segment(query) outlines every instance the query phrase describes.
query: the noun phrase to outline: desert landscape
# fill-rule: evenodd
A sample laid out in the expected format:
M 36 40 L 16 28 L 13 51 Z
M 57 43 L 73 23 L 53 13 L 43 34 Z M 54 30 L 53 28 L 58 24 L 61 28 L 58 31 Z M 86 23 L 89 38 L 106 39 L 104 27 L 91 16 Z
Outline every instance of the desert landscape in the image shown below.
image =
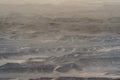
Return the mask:
M 39 0 L 34 1 L 30 0 L 30 1 L 26 0 L 22 1 L 18 0 L 11 0 L 11 3 L 7 0 L 1 0 L 0 3 L 0 80 L 119 80 L 120 78 L 120 13 L 120 1 L 118 0 L 115 1 L 111 0 L 62 0 L 38 1 Z

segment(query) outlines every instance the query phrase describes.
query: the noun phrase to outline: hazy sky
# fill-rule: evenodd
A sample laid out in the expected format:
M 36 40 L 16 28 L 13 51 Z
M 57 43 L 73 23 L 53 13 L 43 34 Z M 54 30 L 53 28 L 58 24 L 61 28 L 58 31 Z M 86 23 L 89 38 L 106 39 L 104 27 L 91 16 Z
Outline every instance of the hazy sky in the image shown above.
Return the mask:
M 16 3 L 14 4 L 19 3 L 17 4 L 22 3 L 42 3 L 40 4 L 47 3 L 54 3 L 52 4 L 56 3 L 54 4 L 59 3 L 60 3 L 65 0 L 0 0 L 0 3 Z
M 24 4 L 22 3 L 26 4 L 27 2 L 27 4 L 31 3 L 35 4 L 33 3 L 45 4 L 49 3 L 52 4 L 65 3 L 66 1 L 66 5 L 68 3 L 77 3 L 86 2 L 84 3 L 89 2 L 93 2 L 91 3 L 96 2 L 120 2 L 120 0 L 0 0 L 0 3 L 13 4 L 13 3 L 16 4 L 20 4 L 20 3 Z

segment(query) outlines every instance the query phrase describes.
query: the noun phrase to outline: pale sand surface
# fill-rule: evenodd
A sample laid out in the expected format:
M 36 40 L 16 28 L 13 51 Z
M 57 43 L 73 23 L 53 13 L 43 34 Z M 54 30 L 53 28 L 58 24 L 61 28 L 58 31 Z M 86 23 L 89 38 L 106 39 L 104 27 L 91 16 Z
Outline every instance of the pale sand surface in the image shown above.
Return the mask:
M 22 78 L 20 79 L 27 78 L 34 78 L 47 77 L 54 77 L 52 78 L 61 77 L 79 77 L 88 78 L 93 77 L 97 77 L 104 78 L 102 77 L 107 78 L 120 78 L 120 76 L 118 75 L 106 75 L 103 73 L 97 73 L 83 72 L 78 72 L 70 71 L 72 72 L 64 73 L 60 73 L 56 72 L 52 73 L 6 73 L 0 74 L 0 78 L 6 78 L 6 76 L 10 78 Z

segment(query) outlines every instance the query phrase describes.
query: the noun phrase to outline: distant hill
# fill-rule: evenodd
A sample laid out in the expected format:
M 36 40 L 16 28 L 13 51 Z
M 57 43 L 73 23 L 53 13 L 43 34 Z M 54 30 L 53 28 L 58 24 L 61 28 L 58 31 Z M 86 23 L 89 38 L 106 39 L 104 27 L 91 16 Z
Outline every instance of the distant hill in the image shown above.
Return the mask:
M 66 17 L 62 18 L 61 17 L 57 18 L 53 18 L 40 15 L 26 15 L 19 13 L 15 13 L 4 16 L 1 16 L 0 19 L 0 36 L 3 37 L 7 37 L 11 39 L 28 39 L 39 38 L 45 35 L 56 34 L 60 34 L 58 35 L 69 32 L 71 33 L 84 34 L 102 34 L 100 33 L 109 34 L 119 34 L 120 32 L 119 25 L 120 25 L 119 21 L 120 21 L 119 17 L 114 17 L 103 19 L 98 18 L 84 17 L 75 18 L 71 17 L 71 18 Z
M 38 38 L 41 36 L 43 36 L 49 34 L 63 34 L 68 32 L 72 33 L 85 34 L 102 34 L 100 33 L 109 34 L 119 34 L 120 17 L 119 11 L 120 11 L 118 7 L 120 6 L 118 1 L 118 4 L 117 1 L 112 3 L 111 5 L 111 1 L 98 1 L 92 2 L 88 1 L 77 1 L 79 0 L 74 1 L 75 4 L 73 5 L 72 5 L 68 3 L 67 5 L 68 0 L 67 0 L 60 4 L 59 5 L 51 4 L 1 4 L 0 7 L 0 37 L 7 37 L 11 39 L 29 39 Z M 81 2 L 81 6 L 75 3 L 79 3 Z M 74 2 L 72 0 L 69 2 Z M 83 2 L 84 4 L 84 5 L 82 4 Z

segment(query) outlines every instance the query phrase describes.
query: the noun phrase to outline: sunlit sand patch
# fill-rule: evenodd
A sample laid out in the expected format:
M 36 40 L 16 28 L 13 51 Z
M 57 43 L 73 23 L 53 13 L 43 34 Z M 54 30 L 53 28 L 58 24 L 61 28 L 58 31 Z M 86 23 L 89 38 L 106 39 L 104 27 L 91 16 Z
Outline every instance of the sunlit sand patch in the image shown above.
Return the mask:
M 24 60 L 16 60 L 12 59 L 14 60 L 10 59 L 2 59 L 4 60 L 0 60 L 0 65 L 2 65 L 8 63 L 24 63 L 26 61 Z
M 104 48 L 97 51 L 99 52 L 109 52 L 113 50 L 120 50 L 120 46 L 114 46 L 116 47 L 112 47 Z

